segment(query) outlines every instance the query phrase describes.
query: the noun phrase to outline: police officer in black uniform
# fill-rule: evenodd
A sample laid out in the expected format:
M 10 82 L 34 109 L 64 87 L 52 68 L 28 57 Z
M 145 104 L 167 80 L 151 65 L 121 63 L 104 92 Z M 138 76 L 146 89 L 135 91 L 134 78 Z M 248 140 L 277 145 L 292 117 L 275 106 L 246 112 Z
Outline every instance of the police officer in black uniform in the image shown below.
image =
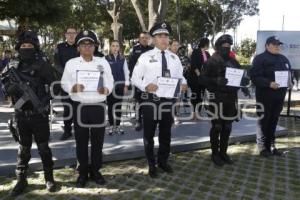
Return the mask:
M 58 44 L 56 50 L 55 49 L 54 61 L 56 69 L 62 74 L 64 70 L 66 62 L 72 58 L 78 57 L 79 55 L 76 44 L 75 43 L 75 38 L 77 34 L 77 32 L 75 28 L 71 27 L 68 27 L 66 33 L 65 32 L 66 42 Z M 64 122 L 64 132 L 62 136 L 61 135 L 61 140 L 65 140 L 71 137 L 72 135 L 72 127 L 73 117 L 70 117 L 70 107 L 66 105 L 64 107 L 64 111 L 63 115 L 65 119 Z M 72 105 L 72 100 L 66 95 L 68 94 L 63 91 L 62 90 L 62 95 L 64 96 L 62 100 L 62 103 Z
M 227 153 L 228 143 L 230 134 L 232 129 L 232 122 L 239 120 L 240 115 L 238 111 L 237 102 L 238 98 L 237 93 L 239 87 L 235 87 L 227 86 L 228 81 L 225 77 L 226 67 L 236 68 L 240 68 L 240 65 L 237 60 L 230 57 L 230 49 L 233 42 L 232 37 L 226 34 L 218 38 L 215 44 L 216 53 L 210 58 L 207 61 L 204 65 L 204 70 L 202 74 L 200 74 L 199 79 L 200 84 L 205 86 L 210 93 L 209 101 L 210 103 L 209 108 L 210 114 L 213 114 L 211 122 L 212 126 L 210 130 L 210 138 L 212 153 L 212 161 L 218 166 L 222 166 L 226 163 L 229 164 L 233 164 L 231 157 Z M 241 84 L 246 85 L 247 81 L 245 77 Z
M 279 156 L 283 153 L 275 147 L 275 132 L 278 121 L 279 116 L 283 108 L 284 101 L 287 90 L 288 87 L 292 88 L 291 68 L 289 60 L 285 56 L 280 53 L 280 47 L 283 43 L 275 36 L 270 36 L 266 41 L 265 47 L 266 49 L 264 52 L 256 56 L 253 61 L 253 66 L 250 70 L 250 76 L 252 80 L 256 87 L 256 101 L 261 104 L 263 108 L 259 108 L 257 113 L 261 118 L 259 122 L 260 129 L 257 140 L 261 156 L 268 157 L 272 155 L 276 155 Z M 287 85 L 280 85 L 275 82 L 275 73 L 280 71 L 287 71 L 289 76 Z
M 133 47 L 132 51 L 129 57 L 129 61 L 128 65 L 130 73 L 130 78 L 132 75 L 132 73 L 137 62 L 137 61 L 141 54 L 150 50 L 154 48 L 148 45 L 149 40 L 149 36 L 147 32 L 141 32 L 139 36 L 139 43 Z M 135 128 L 136 131 L 138 131 L 142 130 L 142 112 L 140 108 L 139 108 L 138 112 L 137 120 Z M 137 103 L 141 103 L 141 91 L 137 88 L 135 88 L 134 95 L 135 98 Z
M 17 124 L 17 129 L 19 133 L 19 147 L 17 159 L 16 176 L 17 174 L 17 183 L 11 193 L 12 196 L 16 196 L 22 193 L 28 185 L 27 178 L 27 174 L 28 164 L 31 157 L 30 153 L 32 144 L 32 136 L 35 139 L 42 162 L 43 166 L 46 185 L 47 190 L 51 192 L 55 191 L 55 183 L 53 177 L 53 167 L 52 154 L 48 144 L 50 135 L 48 114 L 49 103 L 51 96 L 49 89 L 52 82 L 58 79 L 55 75 L 54 70 L 42 55 L 42 54 L 39 48 L 39 41 L 36 34 L 31 31 L 24 31 L 19 37 L 15 48 L 19 54 L 19 62 L 16 66 L 12 66 L 7 72 L 7 76 L 2 81 L 9 96 L 11 96 L 15 107 L 15 116 Z M 41 103 L 42 109 L 36 109 L 31 100 L 26 102 L 19 107 L 17 107 L 18 102 L 22 102 L 22 98 L 25 93 L 20 86 L 21 82 L 15 82 L 10 73 L 13 69 L 20 78 L 22 82 L 28 85 Z

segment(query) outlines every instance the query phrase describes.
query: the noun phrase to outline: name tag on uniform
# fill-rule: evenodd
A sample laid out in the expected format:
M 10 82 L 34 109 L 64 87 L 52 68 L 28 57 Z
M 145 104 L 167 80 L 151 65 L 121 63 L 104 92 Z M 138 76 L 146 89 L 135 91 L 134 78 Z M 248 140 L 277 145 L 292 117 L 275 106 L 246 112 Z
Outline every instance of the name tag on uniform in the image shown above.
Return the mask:
M 166 70 L 164 70 L 163 74 L 163 78 L 164 77 L 170 78 L 171 77 L 170 70 L 168 69 Z

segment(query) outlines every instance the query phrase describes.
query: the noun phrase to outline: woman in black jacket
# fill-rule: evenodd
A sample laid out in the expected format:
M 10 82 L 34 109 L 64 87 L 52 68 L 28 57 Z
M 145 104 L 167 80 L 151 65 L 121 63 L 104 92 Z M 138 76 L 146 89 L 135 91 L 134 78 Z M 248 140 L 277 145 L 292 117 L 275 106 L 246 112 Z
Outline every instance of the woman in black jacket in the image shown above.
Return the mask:
M 199 49 L 194 49 L 194 50 L 191 56 L 191 72 L 189 83 L 189 85 L 192 91 L 191 102 L 193 106 L 194 110 L 193 114 L 193 118 L 196 119 L 196 112 L 200 113 L 202 106 L 199 106 L 199 110 L 197 112 L 196 110 L 196 106 L 198 103 L 202 103 L 204 94 L 205 88 L 203 85 L 199 85 L 197 76 L 198 77 L 203 71 L 203 66 L 204 64 L 210 56 L 209 52 L 207 51 L 209 47 L 209 39 L 207 38 L 202 38 L 199 43 L 198 48 Z

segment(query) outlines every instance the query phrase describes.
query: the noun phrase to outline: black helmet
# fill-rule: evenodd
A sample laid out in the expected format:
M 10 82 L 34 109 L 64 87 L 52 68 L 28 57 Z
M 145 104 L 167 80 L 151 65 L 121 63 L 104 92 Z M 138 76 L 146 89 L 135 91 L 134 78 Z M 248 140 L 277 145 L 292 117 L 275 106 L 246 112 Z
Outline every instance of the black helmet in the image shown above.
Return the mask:
M 231 45 L 233 45 L 233 40 L 232 36 L 228 34 L 225 34 L 221 36 L 216 40 L 215 45 L 215 47 L 218 48 L 222 46 L 222 44 L 227 43 Z
M 16 44 L 15 48 L 17 51 L 21 48 L 19 47 L 24 43 L 31 43 L 36 49 L 40 49 L 39 48 L 40 45 L 39 40 L 36 33 L 30 30 L 26 31 L 24 31 L 24 32 L 20 34 L 17 40 L 17 44 Z
M 33 48 L 39 49 L 40 47 L 40 43 L 36 33 L 32 31 L 28 30 L 30 31 L 25 31 L 19 35 L 18 40 L 17 38 L 17 43 L 15 47 L 16 50 L 18 51 L 23 43 L 30 43 L 35 47 Z

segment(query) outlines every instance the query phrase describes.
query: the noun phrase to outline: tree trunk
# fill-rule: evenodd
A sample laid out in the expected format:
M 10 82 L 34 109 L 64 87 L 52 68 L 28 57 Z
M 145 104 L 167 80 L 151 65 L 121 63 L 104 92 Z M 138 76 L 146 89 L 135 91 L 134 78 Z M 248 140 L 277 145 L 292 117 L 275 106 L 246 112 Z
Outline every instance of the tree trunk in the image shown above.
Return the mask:
M 135 10 L 140 24 L 143 31 L 147 31 L 146 25 L 145 22 L 145 17 L 142 12 L 141 10 L 141 6 L 139 2 L 139 0 L 131 0 L 133 6 Z
M 168 0 L 148 0 L 148 25 L 147 27 L 145 21 L 147 21 L 141 10 L 142 10 L 140 5 L 139 0 L 131 0 L 133 6 L 135 10 L 141 26 L 143 31 L 150 30 L 153 26 L 155 23 L 164 21 L 165 20 L 168 4 Z
M 111 25 L 111 29 L 113 32 L 114 40 L 119 40 L 121 47 L 123 43 L 123 33 L 122 35 L 123 25 L 117 21 L 119 21 L 119 19 L 121 11 L 122 3 L 123 5 L 123 0 L 115 0 L 113 7 L 110 11 L 109 6 L 109 4 L 107 7 L 107 11 L 111 17 L 113 21 L 113 23 Z
M 120 23 L 116 22 L 111 24 L 111 29 L 113 32 L 114 40 L 117 40 L 121 42 L 123 41 L 122 35 L 123 31 L 123 25 Z
M 149 19 L 148 30 L 150 30 L 157 21 L 158 19 L 158 12 L 159 0 L 149 0 L 148 3 L 148 15 Z
M 165 20 L 167 11 L 168 4 L 168 0 L 161 0 L 159 6 L 158 10 L 159 16 L 158 22 L 163 22 Z

